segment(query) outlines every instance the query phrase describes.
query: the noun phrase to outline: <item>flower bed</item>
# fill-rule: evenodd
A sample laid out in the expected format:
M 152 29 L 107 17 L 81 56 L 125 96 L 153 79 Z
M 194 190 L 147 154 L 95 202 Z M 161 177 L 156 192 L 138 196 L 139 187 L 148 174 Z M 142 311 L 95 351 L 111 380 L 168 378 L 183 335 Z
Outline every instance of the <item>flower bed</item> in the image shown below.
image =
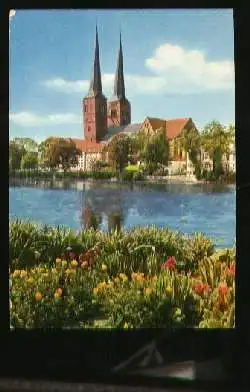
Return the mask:
M 128 239 L 136 241 L 135 237 L 122 235 L 117 233 L 105 238 L 107 242 L 96 241 L 98 237 L 97 233 L 81 233 L 84 243 L 84 250 L 74 251 L 70 249 L 47 263 L 38 256 L 36 260 L 40 264 L 16 268 L 13 263 L 10 272 L 10 310 L 11 326 L 16 327 L 34 328 L 59 327 L 89 327 L 102 326 L 108 328 L 124 328 L 157 327 L 170 328 L 181 327 L 223 328 L 234 327 L 235 276 L 235 249 L 216 252 L 204 250 L 199 241 L 200 236 L 189 239 L 189 245 L 193 247 L 192 257 L 183 261 L 183 255 L 179 249 L 173 246 L 170 235 L 165 251 L 168 255 L 162 260 L 164 255 L 162 238 L 157 232 L 158 244 L 150 231 L 148 231 L 148 242 L 154 238 L 153 245 L 146 244 L 142 247 L 133 248 L 135 242 L 128 247 Z M 124 261 L 120 255 L 126 255 L 124 249 L 133 249 L 135 253 Z M 21 259 L 19 264 L 24 265 L 25 260 Z M 125 264 L 128 260 L 132 261 L 130 265 Z M 147 238 L 144 231 L 143 241 Z M 186 245 L 185 240 L 181 245 Z

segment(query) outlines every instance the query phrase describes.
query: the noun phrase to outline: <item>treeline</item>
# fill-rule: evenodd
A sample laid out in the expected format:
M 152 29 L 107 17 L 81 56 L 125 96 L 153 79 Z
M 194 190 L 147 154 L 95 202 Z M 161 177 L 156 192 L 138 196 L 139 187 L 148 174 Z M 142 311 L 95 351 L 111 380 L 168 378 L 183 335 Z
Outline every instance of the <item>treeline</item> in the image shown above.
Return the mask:
M 104 147 L 102 153 L 102 159 L 99 161 L 93 161 L 89 170 L 91 172 L 104 172 L 106 171 L 119 173 L 126 178 L 133 175 L 126 172 L 126 166 L 135 164 L 139 161 L 144 163 L 141 167 L 141 174 L 137 174 L 138 178 L 143 174 L 158 174 L 163 173 L 169 162 L 174 157 L 170 155 L 170 142 L 166 137 L 165 130 L 161 128 L 151 135 L 142 130 L 142 131 L 130 137 L 125 134 L 116 134 Z M 230 173 L 223 163 L 223 157 L 229 157 L 231 149 L 231 145 L 234 144 L 235 134 L 235 129 L 233 125 L 226 127 L 216 120 L 206 125 L 202 131 L 198 132 L 196 128 L 185 130 L 174 140 L 174 156 L 177 156 L 180 151 L 187 153 L 195 168 L 195 174 L 198 179 L 203 179 L 209 181 L 215 181 L 221 178 L 235 178 L 235 174 Z M 72 139 L 55 138 L 51 137 L 38 144 L 34 140 L 27 138 L 15 138 L 9 142 L 9 167 L 10 173 L 20 170 L 30 169 L 35 170 L 49 169 L 55 172 L 60 168 L 66 173 L 72 168 L 77 166 L 78 158 L 82 153 L 76 146 Z M 208 170 L 202 166 L 201 150 L 207 153 L 211 161 L 211 168 Z

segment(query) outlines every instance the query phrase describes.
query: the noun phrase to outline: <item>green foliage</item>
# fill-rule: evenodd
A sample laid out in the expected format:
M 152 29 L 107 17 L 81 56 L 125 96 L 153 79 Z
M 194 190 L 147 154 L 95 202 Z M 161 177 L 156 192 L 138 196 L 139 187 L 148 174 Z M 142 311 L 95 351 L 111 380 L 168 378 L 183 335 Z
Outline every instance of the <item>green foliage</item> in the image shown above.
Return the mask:
M 137 273 L 132 273 L 132 279 L 128 279 L 125 273 L 119 273 L 116 278 L 107 285 L 99 285 L 96 289 L 96 296 L 102 306 L 107 318 L 107 322 L 111 328 L 144 328 L 151 327 L 170 328 L 188 326 L 192 326 L 198 315 L 190 306 L 193 296 L 191 286 L 186 277 L 181 277 L 178 275 L 165 274 L 159 275 L 158 279 L 146 279 L 143 274 Z
M 193 236 L 186 237 L 176 232 L 172 232 L 167 229 L 158 229 L 154 227 L 142 228 L 138 228 L 128 231 L 121 230 L 120 232 L 103 233 L 95 230 L 83 230 L 79 235 L 70 229 L 41 226 L 26 221 L 12 220 L 9 226 L 9 252 L 10 268 L 22 268 L 35 265 L 39 263 L 51 263 L 54 259 L 62 254 L 70 246 L 73 250 L 82 251 L 97 244 L 101 244 L 102 250 L 100 262 L 108 265 L 112 274 L 116 274 L 120 271 L 127 273 L 140 270 L 145 273 L 157 273 L 168 256 L 174 256 L 183 263 L 184 269 L 186 265 L 190 269 L 195 268 L 199 259 L 211 254 L 213 250 L 211 242 L 201 235 L 197 234 Z
M 104 148 L 104 153 L 108 153 L 107 154 L 108 163 L 116 170 L 122 171 L 127 164 L 128 163 L 129 155 L 131 151 L 131 140 L 127 135 L 123 134 L 116 134 L 111 140 Z
M 155 135 L 151 136 L 147 142 L 146 142 L 142 155 L 143 158 L 147 164 L 152 164 L 157 165 L 158 163 L 167 165 L 166 164 L 168 163 L 169 153 L 169 144 L 166 137 L 164 129 L 159 129 L 156 133 Z
M 100 313 L 99 306 L 93 303 L 93 289 L 97 281 L 95 274 L 90 274 L 90 270 L 77 269 L 65 261 L 65 265 L 54 263 L 53 268 L 43 267 L 34 268 L 26 271 L 15 271 L 10 278 L 10 304 L 11 302 L 10 322 L 13 327 L 32 328 L 62 328 L 78 327 L 82 324 L 91 325 L 93 321 Z
M 59 168 L 61 166 L 64 171 L 68 170 L 72 167 L 76 166 L 78 161 L 78 156 L 81 155 L 81 150 L 77 149 L 75 144 L 72 139 L 67 140 L 62 138 L 51 138 L 53 137 L 47 139 L 39 145 L 39 150 L 41 153 L 41 158 L 44 165 L 46 167 L 53 169 Z
M 25 150 L 23 146 L 21 146 L 13 141 L 10 141 L 9 144 L 9 170 L 11 171 L 15 171 L 20 169 L 21 167 L 21 163 L 22 159 L 25 154 Z
M 136 173 L 140 171 L 140 169 L 138 165 L 130 165 L 126 167 L 125 168 L 126 171 Z
M 25 155 L 23 155 L 21 162 L 21 169 L 33 169 L 33 170 L 38 168 L 38 153 L 34 152 L 26 152 Z
M 160 230 L 155 228 L 136 229 L 126 232 L 101 233 L 94 230 L 85 230 L 77 235 L 69 230 L 55 229 L 35 225 L 30 223 L 12 222 L 10 226 L 10 308 L 11 324 L 15 327 L 35 328 L 60 327 L 96 327 L 123 328 L 156 327 L 170 328 L 177 327 L 220 327 L 225 328 L 234 326 L 235 281 L 235 249 L 214 252 L 208 240 L 200 234 L 188 237 L 164 229 Z M 176 260 L 171 270 L 167 265 L 170 256 Z M 65 251 L 69 244 L 74 254 Z M 61 258 L 55 260 L 56 251 Z

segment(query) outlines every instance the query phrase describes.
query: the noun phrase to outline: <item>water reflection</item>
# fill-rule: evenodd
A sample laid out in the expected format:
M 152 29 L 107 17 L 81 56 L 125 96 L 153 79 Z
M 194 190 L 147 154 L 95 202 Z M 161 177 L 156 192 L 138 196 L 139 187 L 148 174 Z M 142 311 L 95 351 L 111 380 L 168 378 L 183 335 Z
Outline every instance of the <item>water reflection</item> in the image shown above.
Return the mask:
M 107 228 L 109 232 L 115 230 L 119 231 L 123 225 L 125 210 L 124 196 L 122 187 L 116 187 L 103 184 L 101 188 L 95 183 L 83 183 L 82 203 L 83 213 L 82 212 L 83 221 L 82 223 L 83 227 L 91 227 L 95 229 L 100 229 L 103 222 L 103 220 L 107 220 Z
M 213 239 L 221 246 L 232 246 L 235 236 L 235 187 L 231 186 L 204 184 L 155 184 L 141 183 L 133 184 L 105 182 L 101 181 L 53 180 L 16 180 L 9 181 L 10 216 L 28 219 L 51 225 L 65 225 L 77 230 L 91 227 L 96 230 L 109 231 L 123 227 L 127 229 L 137 226 L 144 227 L 154 225 L 158 227 L 167 227 L 175 231 L 181 231 L 189 234 L 199 231 Z

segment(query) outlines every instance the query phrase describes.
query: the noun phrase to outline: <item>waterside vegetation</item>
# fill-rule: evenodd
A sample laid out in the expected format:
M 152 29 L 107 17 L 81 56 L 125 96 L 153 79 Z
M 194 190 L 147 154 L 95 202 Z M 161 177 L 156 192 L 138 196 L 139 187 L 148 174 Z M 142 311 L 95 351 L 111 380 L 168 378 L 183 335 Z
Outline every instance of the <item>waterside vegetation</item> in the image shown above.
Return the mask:
M 154 227 L 138 228 L 128 231 L 104 233 L 91 228 L 78 233 L 66 228 L 42 226 L 27 221 L 11 220 L 9 226 L 10 251 L 9 256 L 10 302 L 10 317 L 12 327 L 36 328 L 74 327 L 83 328 L 129 328 L 152 327 L 175 328 L 179 327 L 216 328 L 234 327 L 235 285 L 235 249 L 229 249 L 216 251 L 211 241 L 199 233 L 188 236 L 165 229 L 158 229 Z

